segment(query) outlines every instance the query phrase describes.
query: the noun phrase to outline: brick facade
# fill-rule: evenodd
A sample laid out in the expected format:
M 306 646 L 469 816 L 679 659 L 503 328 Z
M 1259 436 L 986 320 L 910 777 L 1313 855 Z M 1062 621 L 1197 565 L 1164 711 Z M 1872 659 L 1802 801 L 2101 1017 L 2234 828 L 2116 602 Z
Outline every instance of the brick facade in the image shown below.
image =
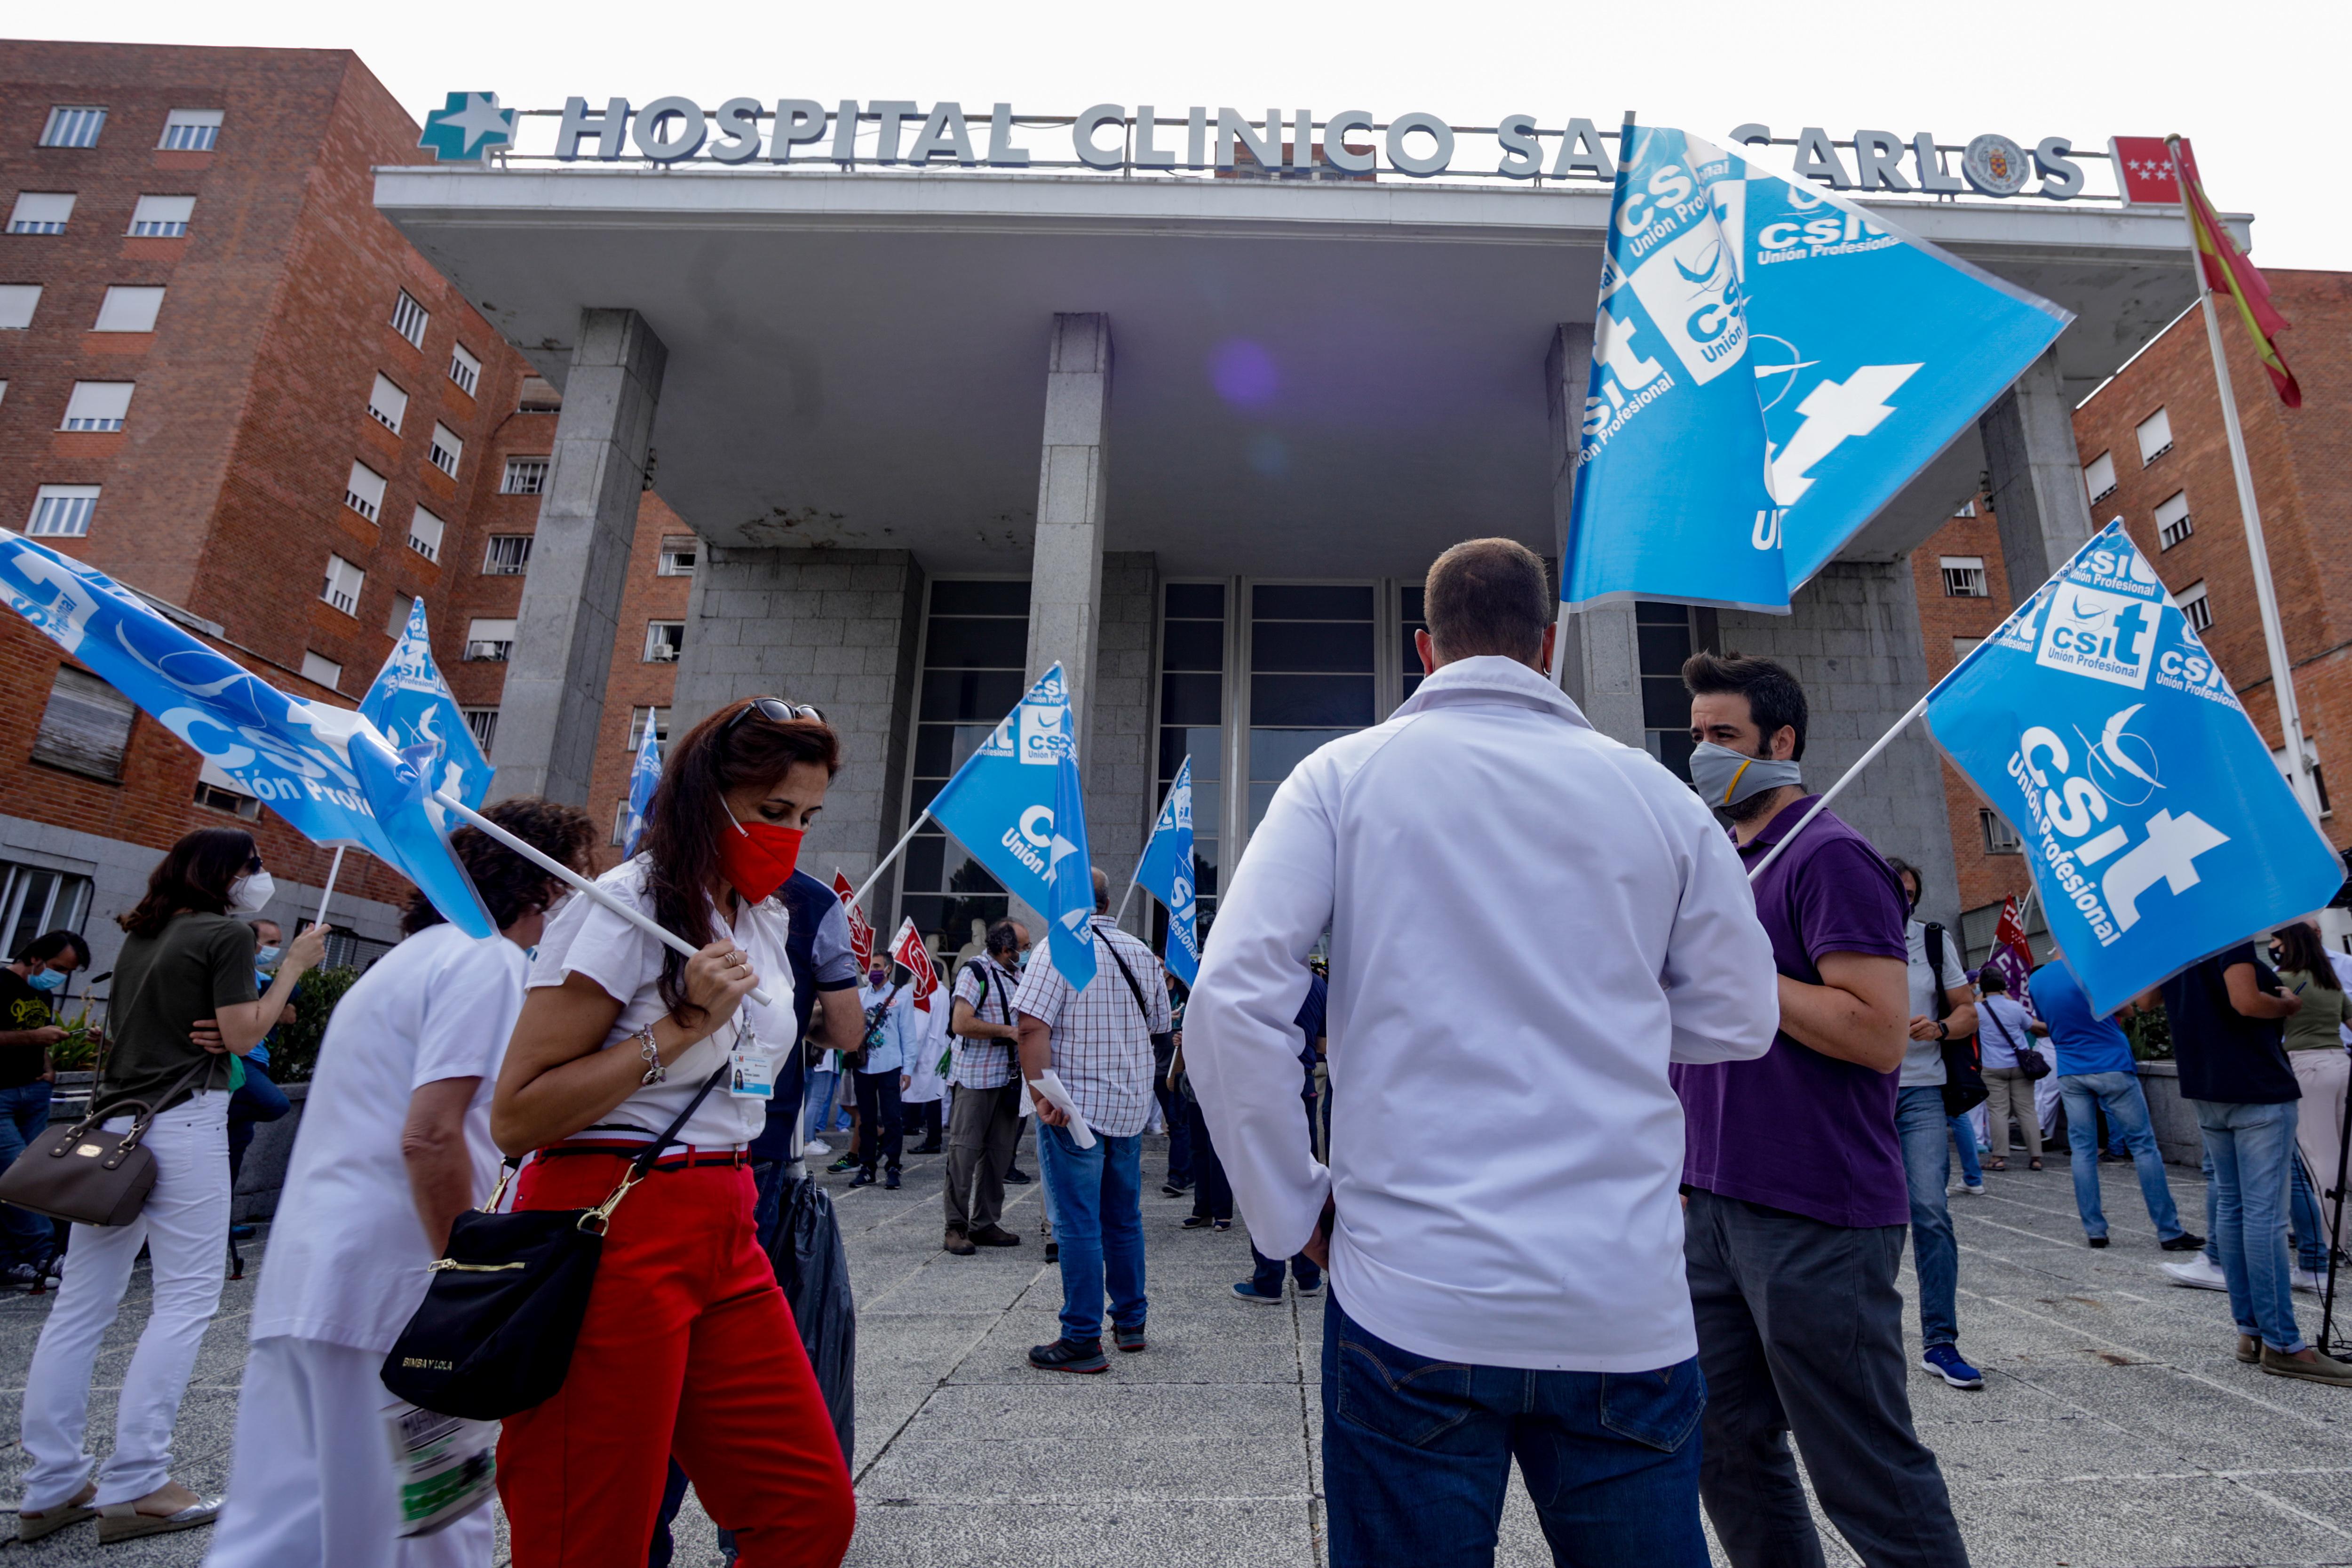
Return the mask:
M 2352 274 L 2284 270 L 2267 273 L 2279 310 L 2294 325 L 2279 342 L 2305 392 L 2300 410 L 2278 403 L 2242 330 L 2223 311 L 2223 331 L 2305 733 L 2315 742 L 2324 783 L 2352 789 Z M 2119 517 L 2177 597 L 2202 583 L 2214 618 L 2201 637 L 2219 660 L 2257 728 L 2275 749 L 2281 738 L 2245 537 L 2201 311 L 2190 310 L 2076 410 L 2074 433 L 2084 465 L 2110 455 L 2116 485 L 2091 506 L 2096 525 Z M 1979 498 L 1976 516 L 1955 518 L 1913 554 L 1928 672 L 1938 678 L 1956 661 L 1953 638 L 1986 636 L 2011 609 L 1994 521 Z M 1945 768 L 1963 908 L 1978 909 L 2027 886 L 2021 856 L 1986 853 L 1977 799 L 1955 771 Z M 1990 597 L 1947 597 L 1938 563 L 1944 555 L 1984 558 Z M 2156 510 L 2177 495 L 2186 496 L 2191 531 L 2168 548 L 2161 540 Z M 2172 444 L 2143 459 L 2137 429 L 2162 409 Z M 2339 851 L 2352 846 L 2352 814 L 2335 810 L 2324 826 Z

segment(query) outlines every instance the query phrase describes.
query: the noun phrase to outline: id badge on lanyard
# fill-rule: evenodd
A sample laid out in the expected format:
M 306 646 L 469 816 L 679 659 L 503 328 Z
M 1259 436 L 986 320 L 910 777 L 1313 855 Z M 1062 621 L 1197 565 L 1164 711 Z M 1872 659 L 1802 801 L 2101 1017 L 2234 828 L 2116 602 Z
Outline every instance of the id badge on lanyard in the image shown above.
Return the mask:
M 765 1047 L 754 1031 L 740 1026 L 730 1055 L 729 1090 L 734 1098 L 772 1101 L 776 1090 L 777 1054 Z

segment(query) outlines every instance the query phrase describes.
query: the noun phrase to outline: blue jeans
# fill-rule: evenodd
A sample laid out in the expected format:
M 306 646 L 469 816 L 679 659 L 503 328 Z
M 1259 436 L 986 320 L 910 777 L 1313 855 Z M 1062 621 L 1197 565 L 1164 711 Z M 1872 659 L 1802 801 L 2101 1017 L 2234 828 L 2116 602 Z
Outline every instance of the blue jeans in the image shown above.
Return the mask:
M 2291 1160 L 2291 1196 L 2289 1211 L 2289 1233 L 2298 1268 L 2305 1272 L 2325 1274 L 2327 1265 L 2327 1234 L 2322 1210 L 2300 1159 Z
M 1391 1345 L 1351 1320 L 1334 1296 L 1327 1304 L 1321 1356 L 1330 1568 L 1490 1568 L 1512 1462 L 1517 1460 L 1558 1565 L 1580 1568 L 1703 1568 L 1708 1560 L 1698 1509 L 1699 1421 L 1706 1395 L 1696 1357 L 1664 1369 L 1627 1373 L 1524 1370 L 1444 1362 Z
M 2145 1093 L 2135 1071 L 2115 1070 L 2093 1074 L 2064 1075 L 2056 1080 L 2065 1110 L 2075 1202 L 2087 1235 L 2094 1239 L 2107 1237 L 2098 1173 L 2099 1146 L 2093 1133 L 2096 1113 L 2103 1110 L 2112 1133 L 2121 1140 L 2131 1154 L 2149 1216 L 2163 1241 L 2184 1234 L 2152 1128 Z
M 2286 1237 L 2287 1168 L 2294 1157 L 2297 1108 L 2294 1101 L 2264 1105 L 2192 1100 L 2212 1165 L 2211 1191 L 2215 1251 L 2227 1281 L 2232 1316 L 2241 1333 L 2257 1337 L 2271 1349 L 2290 1353 L 2305 1347 L 2294 1314 Z
M 29 1084 L 0 1089 L 0 1170 L 12 1163 L 48 1125 L 52 1083 L 38 1079 Z M 0 1205 L 0 1267 L 19 1264 L 37 1264 L 46 1259 L 57 1245 L 57 1234 L 49 1218 L 13 1205 Z
M 1944 1110 L 1941 1086 L 1912 1086 L 1899 1089 L 1897 1122 L 1906 1173 L 1915 1265 L 1918 1279 L 1923 1349 L 1955 1344 L 1957 1338 L 1957 1243 L 1951 1225 L 1946 1191 L 1949 1177 L 1950 1119 Z
M 1140 1213 L 1140 1135 L 1112 1137 L 1097 1134 L 1094 1147 L 1081 1151 L 1066 1128 L 1041 1123 L 1037 1126 L 1040 1170 L 1050 1199 L 1065 1298 L 1061 1321 L 1063 1338 L 1081 1343 L 1100 1338 L 1107 1285 L 1113 1324 L 1129 1329 L 1142 1326 L 1147 1317 L 1144 1247 Z
M 1958 1162 L 1963 1180 L 1969 1186 L 1979 1186 L 1983 1184 L 1975 1129 L 1968 1113 L 1949 1118 L 1950 1134 L 1958 1153 Z

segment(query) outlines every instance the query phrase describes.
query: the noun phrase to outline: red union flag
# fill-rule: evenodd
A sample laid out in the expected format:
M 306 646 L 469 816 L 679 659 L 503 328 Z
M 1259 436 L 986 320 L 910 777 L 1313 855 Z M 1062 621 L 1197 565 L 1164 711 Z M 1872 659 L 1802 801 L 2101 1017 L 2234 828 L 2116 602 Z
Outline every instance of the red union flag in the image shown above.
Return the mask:
M 912 998 L 918 1011 L 929 1012 L 930 998 L 939 988 L 939 979 L 927 949 L 912 920 L 908 917 L 893 938 L 889 955 L 913 974 Z
M 2013 952 L 2030 969 L 2032 963 L 2030 949 L 2018 899 L 2013 895 L 2005 900 L 1996 928 L 1995 938 L 1996 944 Z
M 2128 203 L 2178 205 L 2180 197 L 2172 163 L 2164 137 L 2116 137 L 2110 139 L 2110 149 L 2120 192 Z M 2188 141 L 2182 142 L 2184 165 L 2195 168 Z
M 856 902 L 854 888 L 844 874 L 837 870 L 833 888 L 845 908 L 850 928 L 853 949 L 861 979 L 869 969 L 874 953 L 876 933 Z

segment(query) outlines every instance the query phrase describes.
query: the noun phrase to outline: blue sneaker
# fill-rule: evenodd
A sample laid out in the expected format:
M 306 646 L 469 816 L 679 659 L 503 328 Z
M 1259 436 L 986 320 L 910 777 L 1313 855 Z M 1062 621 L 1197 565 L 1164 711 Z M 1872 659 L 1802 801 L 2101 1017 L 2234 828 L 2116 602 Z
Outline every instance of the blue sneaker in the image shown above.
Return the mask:
M 1924 1369 L 1939 1375 L 1950 1386 L 1962 1389 L 1981 1389 L 1984 1385 L 1983 1374 L 1961 1357 L 1953 1345 L 1940 1345 L 1927 1348 L 1924 1352 L 1920 1363 Z

